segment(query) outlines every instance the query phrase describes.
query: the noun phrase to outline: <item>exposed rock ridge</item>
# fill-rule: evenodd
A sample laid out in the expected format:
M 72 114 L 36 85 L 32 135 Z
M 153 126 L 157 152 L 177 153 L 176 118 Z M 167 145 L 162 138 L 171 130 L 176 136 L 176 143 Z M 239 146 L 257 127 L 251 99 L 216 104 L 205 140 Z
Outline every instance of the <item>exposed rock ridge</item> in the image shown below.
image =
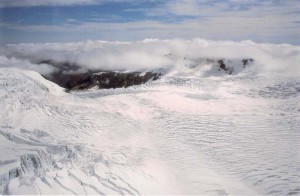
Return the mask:
M 162 74 L 153 72 L 140 72 L 136 71 L 132 72 L 112 71 L 94 70 L 83 70 L 79 65 L 66 62 L 55 62 L 51 60 L 44 60 L 39 62 L 39 64 L 44 63 L 50 64 L 59 70 L 47 75 L 42 75 L 47 79 L 55 83 L 69 91 L 72 90 L 84 90 L 96 87 L 100 89 L 120 88 L 124 88 L 135 85 L 139 85 L 144 83 L 150 80 L 155 80 L 159 79 Z
M 217 62 L 219 66 L 219 71 L 224 70 L 226 73 L 231 74 L 232 74 L 233 70 L 233 68 L 229 67 L 226 65 L 224 60 L 222 59 L 220 60 L 217 61 Z M 250 59 L 245 59 L 247 58 L 241 60 L 241 61 L 243 68 L 244 68 L 251 63 L 254 62 L 254 59 L 248 58 Z

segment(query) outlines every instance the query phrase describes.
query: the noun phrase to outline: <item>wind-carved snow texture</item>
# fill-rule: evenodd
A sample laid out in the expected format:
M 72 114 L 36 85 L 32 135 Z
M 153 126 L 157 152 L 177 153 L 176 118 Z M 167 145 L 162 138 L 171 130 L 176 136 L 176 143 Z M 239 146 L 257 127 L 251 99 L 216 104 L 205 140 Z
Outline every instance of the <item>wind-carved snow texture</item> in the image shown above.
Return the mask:
M 173 194 L 177 193 L 218 195 L 223 194 L 272 194 L 276 195 L 299 194 L 299 87 L 299 78 L 267 77 L 260 76 L 209 78 L 165 77 L 157 81 L 125 89 L 109 89 L 66 93 L 59 87 L 47 81 L 36 73 L 15 69 L 1 68 L 1 117 L 0 138 L 1 160 L 0 164 L 1 194 L 52 194 Z
M 299 153 L 300 145 L 300 81 L 297 73 L 277 72 L 273 73 L 259 72 L 262 59 L 257 55 L 252 64 L 244 68 L 240 58 L 224 58 L 224 64 L 231 65 L 235 71 L 230 74 L 218 69 L 222 62 L 208 64 L 207 58 L 178 58 L 176 66 L 164 70 L 164 75 L 158 80 L 126 88 L 74 91 L 66 93 L 64 89 L 44 78 L 36 72 L 23 70 L 16 68 L 0 68 L 0 193 L 5 194 L 111 194 L 126 195 L 158 194 L 253 195 L 261 194 L 278 195 L 300 195 L 300 173 L 299 169 L 300 161 Z M 290 62 L 298 59 L 294 55 L 298 49 L 291 46 L 277 46 L 288 50 L 281 55 L 292 56 Z M 18 68 L 20 61 L 10 59 L 15 63 Z
M 36 73 L 29 73 L 29 76 L 17 70 L 1 70 L 1 86 L 6 88 L 1 88 L 1 112 L 1 125 L 0 129 L 1 149 L 0 176 L 1 174 L 1 194 L 52 193 L 79 194 L 140 194 L 137 190 L 128 183 L 111 168 L 114 164 L 118 167 L 125 167 L 126 155 L 120 152 L 113 152 L 113 150 L 106 153 L 90 145 L 88 146 L 75 142 L 78 138 L 91 137 L 99 126 L 96 126 L 83 116 L 80 116 L 72 111 L 65 110 L 62 103 L 58 106 L 51 103 L 55 96 L 48 94 L 55 85 L 51 84 L 46 86 L 38 81 L 44 79 Z M 56 92 L 63 93 L 62 89 L 54 87 Z M 46 131 L 40 129 L 30 128 L 34 126 L 43 127 Z M 15 128 L 6 124 L 16 124 Z M 64 183 L 73 185 L 70 187 Z M 15 123 L 9 120 L 15 120 Z M 112 158 L 108 157 L 114 154 Z M 87 178 L 86 182 L 83 177 Z M 42 120 L 49 119 L 49 121 Z

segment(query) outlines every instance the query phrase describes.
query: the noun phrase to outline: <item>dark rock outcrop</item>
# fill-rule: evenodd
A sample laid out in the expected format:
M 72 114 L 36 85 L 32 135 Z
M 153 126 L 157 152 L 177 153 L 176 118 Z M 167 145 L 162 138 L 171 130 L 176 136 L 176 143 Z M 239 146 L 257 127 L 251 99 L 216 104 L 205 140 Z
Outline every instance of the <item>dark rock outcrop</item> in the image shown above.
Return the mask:
M 219 67 L 219 71 L 221 71 L 221 69 L 225 71 L 226 73 L 231 74 L 232 74 L 233 70 L 232 68 L 228 68 L 224 62 L 224 60 L 218 60 Z
M 247 66 L 248 64 L 253 62 L 255 60 L 251 59 L 243 59 L 242 62 L 245 69 L 246 64 Z
M 71 74 L 67 74 L 63 72 L 55 72 L 49 75 L 44 77 L 49 80 L 68 90 L 84 90 L 92 88 L 96 86 L 100 89 L 120 88 L 125 87 L 125 88 L 130 86 L 142 84 L 152 79 L 155 80 L 159 79 L 162 74 L 158 73 L 150 72 L 143 73 L 139 72 L 120 72 L 108 71 L 96 73 L 90 72 Z
M 231 67 L 226 66 L 226 63 L 225 65 L 224 60 L 219 60 L 217 61 L 219 66 L 219 71 L 224 70 L 226 73 L 231 74 L 233 73 L 233 68 Z M 248 59 L 243 59 L 241 60 L 243 67 L 244 68 L 251 63 L 254 62 L 254 59 L 250 59 L 252 58 Z
M 228 69 L 225 64 L 223 60 L 218 60 L 218 61 L 220 68 L 221 69 L 222 69 L 226 71 L 228 70 Z
M 92 75 L 92 79 L 96 82 L 99 88 L 114 88 L 127 87 L 135 85 L 139 85 L 144 83 L 152 79 L 155 80 L 159 79 L 162 74 L 158 73 L 150 72 L 143 73 L 139 72 L 130 72 L 126 73 L 118 72 L 99 72 L 101 73 L 94 74 Z
M 150 80 L 155 80 L 159 79 L 162 74 L 153 72 L 128 72 L 112 71 L 90 70 L 86 70 L 82 69 L 79 65 L 66 62 L 55 62 L 51 60 L 45 60 L 38 63 L 46 63 L 55 67 L 58 71 L 53 72 L 47 75 L 42 75 L 47 79 L 55 83 L 64 88 L 68 91 L 73 90 L 84 90 L 92 88 L 96 86 L 100 89 L 120 88 L 124 88 L 135 85 L 139 85 L 144 83 Z
M 45 75 L 45 78 L 50 80 L 56 83 L 60 86 L 65 88 L 68 90 L 84 90 L 92 88 L 96 86 L 100 89 L 120 88 L 125 87 L 125 88 L 130 86 L 142 84 L 152 79 L 155 80 L 159 79 L 162 74 L 158 73 L 150 72 L 143 73 L 139 72 L 124 72 L 104 71 L 106 72 L 92 73 L 93 72 L 74 74 L 65 74 L 61 72 L 52 73 L 50 77 Z

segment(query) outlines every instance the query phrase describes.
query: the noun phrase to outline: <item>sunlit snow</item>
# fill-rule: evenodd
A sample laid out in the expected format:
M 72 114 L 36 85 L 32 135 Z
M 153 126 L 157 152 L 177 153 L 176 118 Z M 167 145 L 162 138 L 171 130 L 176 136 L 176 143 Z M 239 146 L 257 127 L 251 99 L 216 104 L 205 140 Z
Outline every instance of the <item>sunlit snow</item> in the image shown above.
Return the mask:
M 300 127 L 300 47 L 290 45 L 257 44 L 250 41 L 240 42 L 218 42 L 195 39 L 191 40 L 146 40 L 138 42 L 89 42 L 61 44 L 30 44 L 10 45 L 1 49 L 0 64 L 0 193 L 5 194 L 200 194 L 212 195 L 235 194 L 241 195 L 268 194 L 280 195 L 299 194 L 300 175 L 299 171 Z M 78 63 L 87 69 L 132 70 L 146 71 L 153 70 L 160 71 L 164 74 L 161 79 L 136 86 L 125 88 L 65 92 L 63 88 L 45 79 L 40 74 L 50 73 L 54 68 L 46 64 L 39 65 L 34 63 L 45 59 Z M 210 59 L 223 59 L 233 70 L 232 75 L 219 70 Z M 245 58 L 254 58 L 254 64 L 243 67 L 240 61 Z

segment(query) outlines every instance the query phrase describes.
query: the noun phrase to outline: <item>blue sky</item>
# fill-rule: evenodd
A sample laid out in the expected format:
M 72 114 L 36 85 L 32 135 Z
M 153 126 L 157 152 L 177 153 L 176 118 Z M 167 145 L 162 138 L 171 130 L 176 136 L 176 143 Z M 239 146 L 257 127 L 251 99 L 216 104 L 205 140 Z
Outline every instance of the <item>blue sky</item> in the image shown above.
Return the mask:
M 57 42 L 69 42 L 89 40 L 130 41 L 139 40 L 147 38 L 170 39 L 174 38 L 191 39 L 196 37 L 215 40 L 252 40 L 256 42 L 285 43 L 300 45 L 300 0 L 294 0 L 147 0 L 34 0 L 0 0 L 0 43 Z

